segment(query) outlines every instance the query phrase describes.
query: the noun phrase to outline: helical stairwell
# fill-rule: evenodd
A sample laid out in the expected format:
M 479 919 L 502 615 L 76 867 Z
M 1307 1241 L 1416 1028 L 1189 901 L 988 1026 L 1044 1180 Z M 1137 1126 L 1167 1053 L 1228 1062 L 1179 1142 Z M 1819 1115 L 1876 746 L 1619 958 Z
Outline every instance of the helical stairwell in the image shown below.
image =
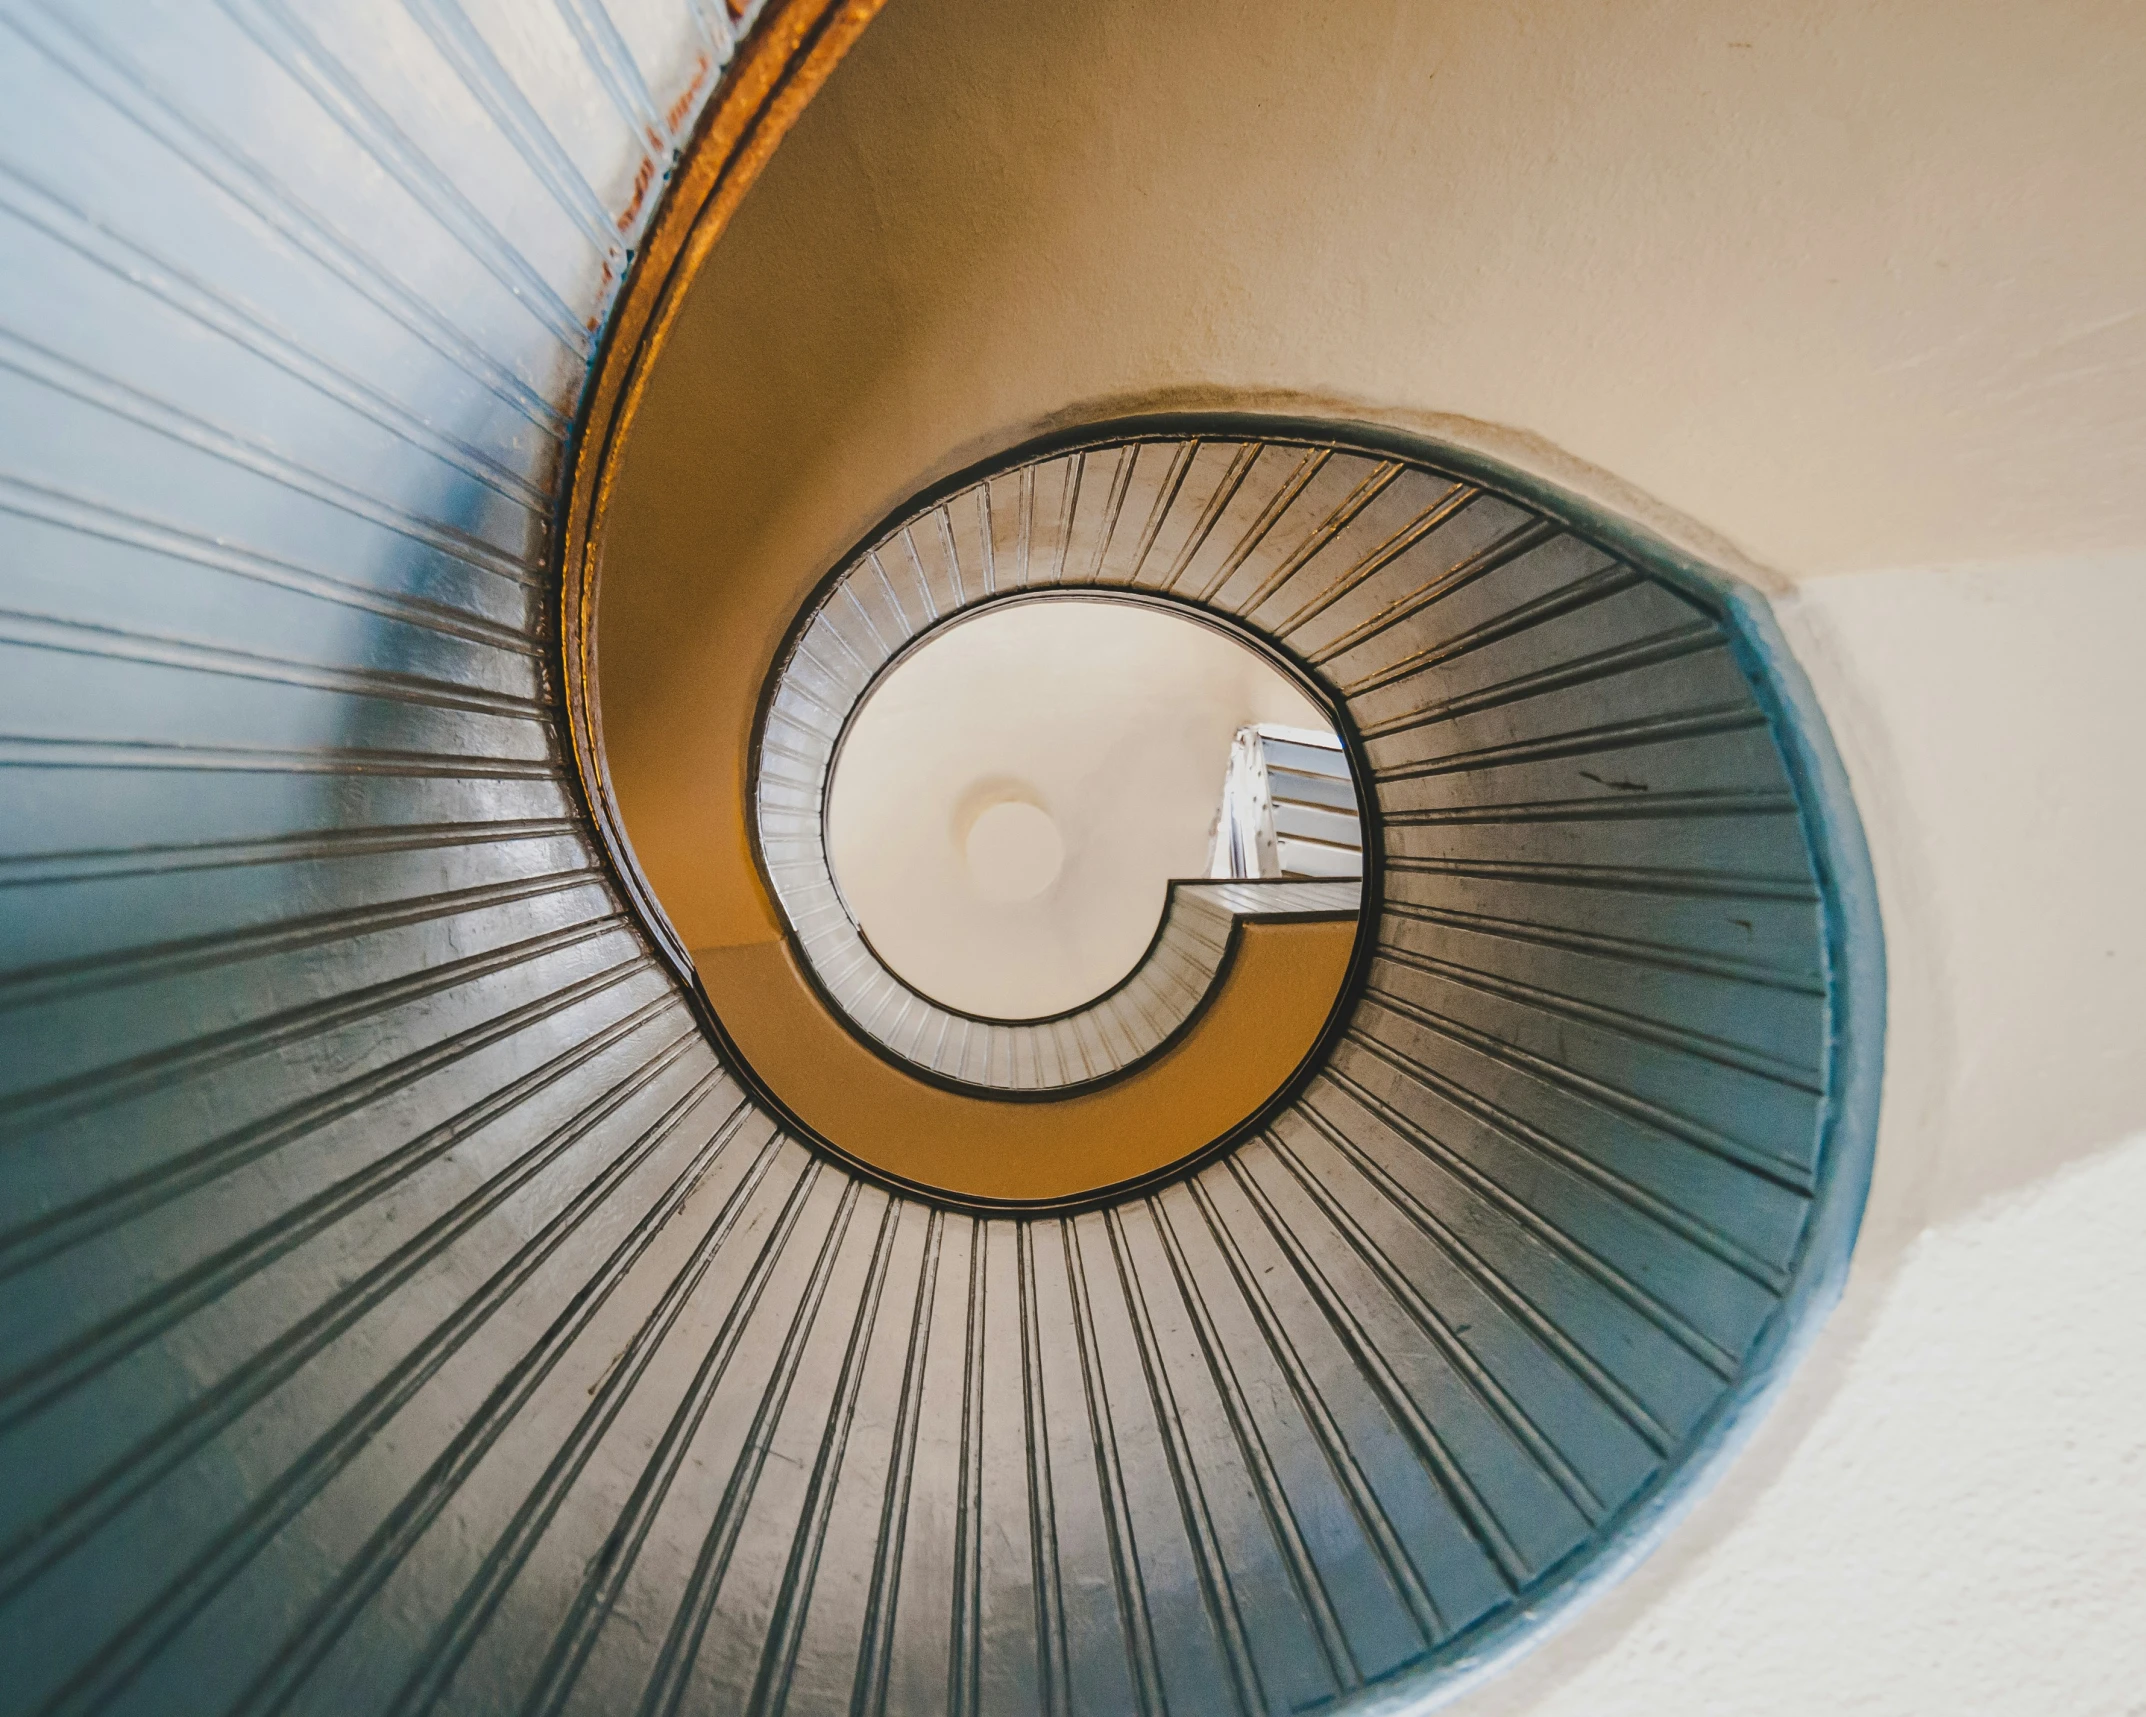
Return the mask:
M 1514 469 L 1359 426 L 1222 415 L 1095 424 L 1019 446 L 920 492 L 869 539 L 953 580 L 903 633 L 1047 583 L 1183 604 L 1248 633 L 1322 690 L 1353 748 L 1374 833 L 1357 959 L 1317 1052 L 1233 1131 L 1152 1176 L 1031 1208 L 905 1177 L 812 1126 L 738 1049 L 750 992 L 722 992 L 670 928 L 607 789 L 592 644 L 606 472 L 665 324 L 754 171 L 875 8 L 804 0 L 737 20 L 704 0 L 492 11 L 447 0 L 357 18 L 290 0 L 204 2 L 118 21 L 23 4 L 0 32 L 4 502 L 4 1085 L 0 1085 L 0 1710 L 11 1712 L 1267 1712 L 1408 1702 L 1454 1688 L 1644 1546 L 1713 1468 L 1840 1284 L 1870 1168 L 1883 980 L 1867 860 L 1824 725 L 1755 596 Z M 875 668 L 859 633 L 847 700 Z

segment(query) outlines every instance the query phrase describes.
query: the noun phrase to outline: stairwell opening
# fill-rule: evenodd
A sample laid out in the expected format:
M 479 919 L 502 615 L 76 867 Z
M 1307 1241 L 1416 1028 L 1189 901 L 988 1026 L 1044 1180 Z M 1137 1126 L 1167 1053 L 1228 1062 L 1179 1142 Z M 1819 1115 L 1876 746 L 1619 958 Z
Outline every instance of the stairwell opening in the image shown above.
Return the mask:
M 1239 739 L 1248 729 L 1302 732 L 1328 744 L 1341 810 L 1284 808 L 1283 817 L 1321 816 L 1354 834 L 1355 792 L 1328 714 L 1282 666 L 1229 631 L 1172 607 L 1080 594 L 989 603 L 927 632 L 878 674 L 855 705 L 838 739 L 826 791 L 826 836 L 833 881 L 858 930 L 891 972 L 945 1007 L 1000 1020 L 1043 1018 L 1087 1005 L 1130 976 L 1152 948 L 1174 882 L 1263 875 L 1256 866 L 1214 867 L 1225 810 L 1258 819 L 1260 780 L 1246 780 Z

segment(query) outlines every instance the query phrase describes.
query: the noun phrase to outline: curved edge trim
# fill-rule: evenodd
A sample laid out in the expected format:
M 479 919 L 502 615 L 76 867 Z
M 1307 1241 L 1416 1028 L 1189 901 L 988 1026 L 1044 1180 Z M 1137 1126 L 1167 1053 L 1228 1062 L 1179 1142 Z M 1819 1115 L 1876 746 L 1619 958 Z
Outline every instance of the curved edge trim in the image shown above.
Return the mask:
M 1322 683 L 1279 648 L 1220 612 L 1171 593 L 1122 585 L 1058 584 L 993 592 L 944 615 L 913 634 L 870 673 L 839 725 L 821 786 L 822 828 L 828 825 L 834 779 L 853 728 L 864 707 L 896 670 L 927 646 L 955 628 L 1017 606 L 1066 600 L 1115 603 L 1156 609 L 1215 632 L 1267 662 L 1329 719 L 1349 764 L 1360 824 L 1366 820 L 1365 771 L 1359 771 L 1339 705 Z M 878 547 L 885 537 L 858 544 L 835 570 L 818 581 L 784 635 L 773 672 L 766 679 L 757 700 L 750 739 L 750 796 L 755 818 L 753 841 L 757 855 L 758 758 L 782 674 L 811 626 L 862 554 Z M 1153 941 L 1120 981 L 1088 1002 L 1044 1018 L 1059 1017 L 1098 1003 L 1132 978 L 1153 948 Z M 829 877 L 846 912 L 864 935 L 830 862 Z M 905 528 L 941 502 L 934 502 L 905 514 L 896 529 Z M 951 1013 L 965 1012 L 925 996 Z M 773 886 L 762 864 L 762 880 Z
M 1393 1680 L 1369 1689 L 1346 1708 L 1357 1717 L 1393 1717 L 1438 1709 L 1467 1694 L 1548 1637 L 1634 1570 L 1718 1482 L 1756 1430 L 1844 1293 L 1874 1167 L 1884 1055 L 1887 963 L 1874 869 L 1849 780 L 1819 702 L 1761 593 L 1721 574 L 1709 573 L 1634 535 L 1618 552 L 1665 577 L 1704 580 L 1740 664 L 1767 712 L 1801 803 L 1801 817 L 1821 886 L 1831 993 L 1828 1048 L 1831 1078 L 1816 1191 L 1786 1292 L 1755 1339 L 1738 1378 L 1688 1440 L 1681 1455 L 1566 1562 L 1544 1572 L 1536 1585 L 1542 1596 L 1487 1618 Z M 1592 512 L 1565 496 L 1559 516 Z
M 1000 1017 L 975 1013 L 942 1001 L 904 980 L 905 987 L 938 1010 L 980 1024 L 1016 1027 L 1050 1024 L 1078 1016 L 1100 1006 L 1129 987 L 1156 952 L 1177 906 L 1181 890 L 1222 885 L 1253 888 L 1295 885 L 1296 879 L 1268 878 L 1170 878 L 1166 885 L 1165 905 L 1147 944 L 1127 972 L 1107 989 L 1078 1004 L 1044 1015 Z M 1334 920 L 1358 917 L 1360 912 L 1325 908 L 1258 907 L 1230 912 L 1231 920 L 1280 923 Z M 857 931 L 868 947 L 872 946 L 869 935 L 859 926 Z
M 689 954 L 638 864 L 612 791 L 603 744 L 594 631 L 601 554 L 618 450 L 645 394 L 653 362 L 666 344 L 686 292 L 771 154 L 886 0 L 779 0 L 764 12 L 712 89 L 648 222 L 589 366 L 567 441 L 551 528 L 556 655 L 547 664 L 561 675 L 553 696 L 576 793 L 595 833 L 601 858 L 653 952 L 692 995 L 701 995 Z
M 1024 1088 L 988 1086 L 941 1073 L 900 1053 L 862 1027 L 830 992 L 794 937 L 787 938 L 798 955 L 798 966 L 823 1007 L 864 1047 L 899 1072 L 954 1095 L 1010 1103 L 1048 1102 L 1093 1094 L 1139 1074 L 1182 1043 L 1204 1018 L 1233 968 L 1244 924 L 1277 924 L 1357 920 L 1361 942 L 1362 907 L 1355 912 L 1320 910 L 1287 910 L 1232 913 L 1222 952 L 1212 975 L 1191 1009 L 1166 1035 L 1136 1057 L 1091 1078 L 1052 1086 Z M 1132 970 L 1101 996 L 1063 1013 L 1031 1019 L 996 1019 L 949 1008 L 916 991 L 926 1001 L 952 1015 L 989 1026 L 1023 1027 L 1045 1024 L 1089 1012 L 1135 982 L 1162 938 L 1181 878 L 1170 882 L 1171 898 L 1146 951 Z M 1354 954 L 1334 1004 L 1339 1007 L 1354 973 Z

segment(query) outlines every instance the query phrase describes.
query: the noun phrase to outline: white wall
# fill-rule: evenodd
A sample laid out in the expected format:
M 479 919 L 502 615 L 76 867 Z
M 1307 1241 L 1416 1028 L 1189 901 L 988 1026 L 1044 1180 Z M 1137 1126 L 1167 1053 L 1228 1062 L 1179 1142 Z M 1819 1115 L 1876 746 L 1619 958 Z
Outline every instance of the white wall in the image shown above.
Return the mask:
M 2146 1703 L 2146 1634 L 2138 1613 L 2146 1538 L 2146 1389 L 2139 1357 L 2139 1308 L 2146 1305 L 2146 1134 L 2099 1157 L 1918 1237 L 1879 1268 L 1866 1268 L 1790 1394 L 1722 1486 L 1682 1523 L 1671 1545 L 1563 1633 L 1456 1707 L 1477 1717 L 1652 1717 L 1687 1711 L 1758 1717 L 1924 1713 L 2123 1717 Z

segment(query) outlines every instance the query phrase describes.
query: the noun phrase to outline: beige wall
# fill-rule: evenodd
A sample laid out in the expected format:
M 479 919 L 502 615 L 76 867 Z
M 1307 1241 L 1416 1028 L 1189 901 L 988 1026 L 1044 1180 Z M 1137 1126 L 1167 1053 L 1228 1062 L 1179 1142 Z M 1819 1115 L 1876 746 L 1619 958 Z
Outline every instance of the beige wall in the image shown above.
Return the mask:
M 2130 1243 L 2146 1216 L 2146 1101 L 2146 912 L 2139 897 L 2146 562 L 2146 24 L 2136 6 L 2014 1 L 1490 4 L 895 0 L 775 159 L 696 291 L 628 455 L 600 619 L 605 705 L 628 799 L 712 779 L 690 738 L 754 692 L 795 590 L 917 484 L 1052 421 L 1154 403 L 1277 404 L 1410 426 L 1506 457 L 1697 547 L 1772 593 L 1854 777 L 1874 851 L 1889 938 L 1892 1026 L 1878 1181 L 1848 1300 L 1733 1473 L 1642 1571 L 1469 1707 L 1486 1711 L 2127 1711 L 2146 1675 L 2146 1628 L 2086 1625 L 2146 1582 L 2146 1363 Z M 705 637 L 679 594 L 705 580 L 741 597 L 743 633 Z M 634 521 L 633 496 L 667 502 L 661 535 Z
M 1052 416 L 1149 396 L 1263 393 L 1459 431 L 1651 510 L 1674 508 L 1786 580 L 1859 569 L 2133 546 L 2146 534 L 2146 492 L 2135 478 L 2146 249 L 2136 10 L 2119 3 L 1462 4 L 1229 0 L 1061 5 L 895 0 L 771 164 L 687 310 L 626 475 L 694 511 L 674 550 L 714 574 L 748 561 L 824 563 L 926 475 Z M 665 623 L 614 590 L 605 629 L 639 643 Z

